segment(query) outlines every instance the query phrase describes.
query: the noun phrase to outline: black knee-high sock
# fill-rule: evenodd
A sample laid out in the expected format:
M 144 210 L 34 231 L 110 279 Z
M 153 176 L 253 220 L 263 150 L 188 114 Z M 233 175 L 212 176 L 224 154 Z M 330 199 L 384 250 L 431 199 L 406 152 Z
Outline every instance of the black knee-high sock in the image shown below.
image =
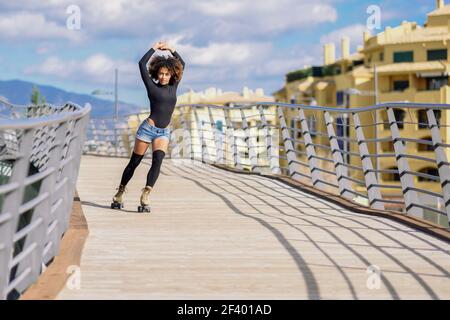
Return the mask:
M 126 186 L 129 181 L 132 177 L 136 168 L 139 164 L 144 156 L 145 155 L 139 155 L 134 152 L 133 152 L 129 162 L 125 168 L 123 172 L 123 173 L 120 184 Z
M 152 164 L 147 176 L 147 180 L 146 185 L 149 186 L 153 187 L 159 175 L 162 162 L 165 155 L 165 152 L 162 150 L 154 150 L 152 154 Z

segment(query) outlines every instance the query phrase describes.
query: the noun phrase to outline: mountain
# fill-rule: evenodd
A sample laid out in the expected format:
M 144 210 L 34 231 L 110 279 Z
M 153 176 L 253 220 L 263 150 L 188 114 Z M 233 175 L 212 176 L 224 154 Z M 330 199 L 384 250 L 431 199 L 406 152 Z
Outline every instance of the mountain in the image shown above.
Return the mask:
M 33 85 L 37 87 L 43 97 L 44 96 L 47 102 L 56 105 L 61 105 L 68 101 L 73 102 L 82 106 L 86 103 L 90 103 L 92 107 L 91 118 L 99 117 L 112 116 L 114 115 L 114 102 L 108 100 L 100 99 L 90 95 L 70 92 L 52 86 L 36 84 L 35 83 L 19 80 L 0 80 L 0 97 L 6 98 L 8 102 L 22 105 L 29 104 Z M 128 114 L 141 111 L 143 108 L 136 105 L 119 101 L 119 115 Z

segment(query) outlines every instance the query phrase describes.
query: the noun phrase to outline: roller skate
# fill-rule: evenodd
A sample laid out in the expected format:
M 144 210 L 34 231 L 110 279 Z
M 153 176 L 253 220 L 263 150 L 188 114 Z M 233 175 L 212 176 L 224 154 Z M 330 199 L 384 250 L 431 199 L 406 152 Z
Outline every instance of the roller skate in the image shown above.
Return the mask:
M 122 209 L 123 207 L 123 195 L 126 190 L 125 186 L 121 185 L 115 190 L 119 190 L 113 198 L 113 202 L 111 204 L 111 209 Z
M 152 189 L 152 187 L 151 186 L 147 186 L 142 189 L 142 193 L 140 199 L 140 206 L 138 206 L 138 212 L 150 212 L 149 201 L 149 194 Z

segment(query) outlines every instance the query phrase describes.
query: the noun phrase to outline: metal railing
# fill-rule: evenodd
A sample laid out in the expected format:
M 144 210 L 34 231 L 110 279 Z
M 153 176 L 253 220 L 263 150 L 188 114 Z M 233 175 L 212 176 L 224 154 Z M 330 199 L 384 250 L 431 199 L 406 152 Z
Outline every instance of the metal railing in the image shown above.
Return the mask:
M 224 106 L 198 104 L 176 106 L 171 125 L 170 157 L 199 160 L 203 162 L 214 163 L 265 174 L 282 174 L 312 186 L 379 210 L 387 209 L 401 211 L 406 214 L 427 219 L 448 227 L 450 215 L 450 171 L 448 159 L 450 152 L 450 105 L 417 104 L 409 103 L 390 103 L 352 109 L 273 103 L 257 103 L 244 105 Z M 143 113 L 126 116 L 116 123 L 112 118 L 92 119 L 88 132 L 88 139 L 83 151 L 88 154 L 129 157 L 133 148 L 136 128 L 147 115 Z
M 45 268 L 59 252 L 60 240 L 68 227 L 79 168 L 82 148 L 85 138 L 85 130 L 91 108 L 88 104 L 83 107 L 70 103 L 58 107 L 50 104 L 19 106 L 0 101 L 0 265 L 0 299 L 15 299 L 36 281 Z

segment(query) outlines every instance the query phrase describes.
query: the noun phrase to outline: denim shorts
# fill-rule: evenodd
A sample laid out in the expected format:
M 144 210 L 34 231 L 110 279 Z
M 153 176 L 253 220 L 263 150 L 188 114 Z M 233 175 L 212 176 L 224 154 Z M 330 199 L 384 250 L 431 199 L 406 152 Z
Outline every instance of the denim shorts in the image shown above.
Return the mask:
M 147 120 L 148 119 L 144 119 L 144 120 L 139 126 L 136 133 L 136 138 L 145 142 L 150 143 L 152 142 L 152 140 L 157 138 L 164 137 L 170 140 L 170 134 L 171 132 L 169 127 L 163 128 L 159 128 L 155 126 L 150 124 Z

